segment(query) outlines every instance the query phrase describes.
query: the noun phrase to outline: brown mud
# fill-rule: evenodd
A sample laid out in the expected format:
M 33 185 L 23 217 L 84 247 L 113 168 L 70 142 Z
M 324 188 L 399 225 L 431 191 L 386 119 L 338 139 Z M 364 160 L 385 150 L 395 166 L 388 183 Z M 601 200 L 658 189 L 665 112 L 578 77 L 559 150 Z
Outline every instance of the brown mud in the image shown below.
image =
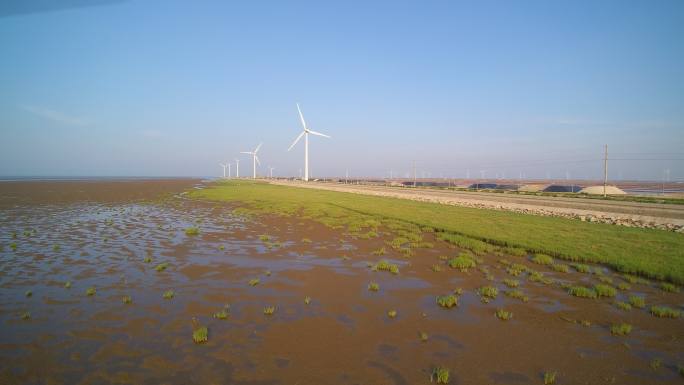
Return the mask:
M 440 256 L 454 257 L 462 251 L 425 233 L 422 237 L 435 247 L 414 249 L 409 258 L 384 243 L 393 239 L 388 229 L 379 229 L 379 238 L 362 239 L 298 217 L 237 216 L 230 205 L 185 200 L 175 195 L 197 183 L 187 180 L 152 186 L 155 182 L 123 182 L 115 187 L 92 183 L 62 182 L 57 186 L 11 186 L 11 193 L 0 183 L 0 262 L 0 384 L 427 384 L 435 366 L 450 368 L 450 384 L 542 384 L 544 372 L 557 372 L 556 384 L 673 384 L 683 382 L 676 365 L 684 365 L 684 324 L 682 319 L 657 318 L 648 313 L 650 305 L 665 305 L 682 310 L 684 294 L 661 291 L 656 282 L 636 282 L 613 298 L 585 299 L 570 296 L 559 282 L 589 286 L 612 278 L 614 287 L 624 281 L 621 275 L 604 268 L 602 274 L 562 273 L 530 262 L 529 257 L 484 255 L 480 268 L 463 272 L 450 268 Z M 507 263 L 520 263 L 554 280 L 550 285 L 531 281 L 527 272 L 515 278 L 506 272 Z M 623 311 L 613 304 L 635 293 L 645 297 L 647 308 Z M 463 290 L 458 307 L 443 309 L 434 300 L 459 288 Z M 505 296 L 505 278 L 518 280 L 528 302 Z M 193 343 L 193 317 L 209 329 L 207 343 Z M 399 265 L 399 275 L 368 268 L 382 258 Z M 498 297 L 485 305 L 476 290 L 486 285 L 498 287 Z M 609 325 L 626 321 L 634 327 L 628 336 L 612 336 Z M 494 314 L 500 308 L 513 312 L 513 319 L 501 321 Z M 198 226 L 199 236 L 186 235 L 185 228 Z M 211 317 L 224 308 L 229 315 L 225 320 Z M 367 290 L 370 281 L 380 284 L 377 293 Z M 275 306 L 273 315 L 264 315 L 264 307 Z M 388 254 L 377 256 L 372 253 L 384 246 Z M 167 289 L 175 292 L 170 300 L 162 296 Z M 94 296 L 85 295 L 88 287 L 97 288 Z M 162 272 L 154 269 L 165 262 L 169 265 Z M 124 304 L 121 297 L 131 296 L 132 304 Z M 155 201 L 159 194 L 176 198 Z M 20 191 L 11 204 L 5 198 Z M 396 318 L 388 317 L 389 310 L 397 310 Z M 45 191 L 57 191 L 55 199 Z M 255 287 L 247 282 L 258 277 Z

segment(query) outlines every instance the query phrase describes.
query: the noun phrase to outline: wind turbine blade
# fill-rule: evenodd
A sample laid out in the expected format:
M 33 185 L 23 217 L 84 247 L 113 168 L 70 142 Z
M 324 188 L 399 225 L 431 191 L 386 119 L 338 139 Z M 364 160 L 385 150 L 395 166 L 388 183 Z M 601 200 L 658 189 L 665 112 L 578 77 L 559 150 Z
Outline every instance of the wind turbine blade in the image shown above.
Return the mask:
M 292 144 L 288 149 L 289 152 L 296 144 L 301 138 L 305 133 L 305 131 L 302 131 L 298 137 L 295 140 Z
M 310 133 L 314 135 L 323 136 L 321 137 L 332 138 L 329 136 L 315 131 L 309 130 L 309 134 Z
M 242 154 L 247 154 L 252 155 L 252 152 L 239 152 Z
M 259 160 L 258 156 L 255 155 L 255 158 L 256 162 L 259 166 L 261 165 Z
M 307 127 L 298 103 L 297 102 L 297 107 L 299 114 L 302 125 L 305 130 L 307 130 Z
M 260 143 L 254 151 L 255 154 L 258 152 L 263 143 Z

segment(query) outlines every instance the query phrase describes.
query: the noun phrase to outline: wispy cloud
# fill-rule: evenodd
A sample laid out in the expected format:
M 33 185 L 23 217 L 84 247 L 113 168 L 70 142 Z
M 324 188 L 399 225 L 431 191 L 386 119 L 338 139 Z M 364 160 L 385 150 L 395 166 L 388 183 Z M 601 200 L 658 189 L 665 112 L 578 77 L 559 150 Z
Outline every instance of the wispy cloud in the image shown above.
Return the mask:
M 84 126 L 89 124 L 90 122 L 86 119 L 82 117 L 72 116 L 59 111 L 47 108 L 37 106 L 27 105 L 21 105 L 20 107 L 26 111 L 30 113 L 48 120 L 58 123 L 73 126 Z

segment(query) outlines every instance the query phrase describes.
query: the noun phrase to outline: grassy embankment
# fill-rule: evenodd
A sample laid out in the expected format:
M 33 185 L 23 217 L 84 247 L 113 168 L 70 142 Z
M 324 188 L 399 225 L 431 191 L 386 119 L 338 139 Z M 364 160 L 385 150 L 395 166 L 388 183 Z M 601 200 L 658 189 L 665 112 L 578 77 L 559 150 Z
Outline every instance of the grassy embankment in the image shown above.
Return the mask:
M 219 201 L 243 202 L 246 206 L 242 211 L 273 213 L 284 215 L 298 215 L 356 234 L 366 231 L 373 234 L 379 227 L 400 228 L 404 224 L 420 228 L 424 231 L 435 231 L 444 240 L 480 252 L 496 251 L 497 247 L 521 248 L 530 253 L 542 253 L 568 260 L 602 263 L 619 271 L 684 284 L 684 235 L 660 230 L 642 229 L 596 223 L 589 223 L 561 218 L 527 215 L 504 211 L 479 209 L 329 191 L 270 185 L 265 183 L 246 181 L 215 182 L 210 188 L 192 191 L 190 197 Z

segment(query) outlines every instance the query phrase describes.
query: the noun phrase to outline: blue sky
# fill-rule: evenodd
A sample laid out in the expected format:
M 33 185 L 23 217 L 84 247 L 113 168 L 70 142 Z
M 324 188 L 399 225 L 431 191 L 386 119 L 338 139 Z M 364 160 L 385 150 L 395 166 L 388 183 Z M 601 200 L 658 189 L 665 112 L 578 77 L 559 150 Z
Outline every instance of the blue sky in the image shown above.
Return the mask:
M 295 103 L 299 102 L 311 128 L 331 135 L 333 139 L 311 138 L 311 175 L 339 175 L 380 176 L 405 174 L 416 159 L 420 175 L 456 177 L 501 176 L 600 178 L 602 146 L 608 142 L 612 158 L 669 160 L 611 161 L 610 178 L 662 179 L 666 168 L 673 179 L 684 179 L 684 135 L 684 1 L 465 1 L 223 2 L 134 1 L 22 13 L 8 5 L 0 6 L 0 175 L 207 176 L 220 174 L 219 162 L 240 158 L 243 174 L 249 157 L 238 154 L 262 143 L 262 166 L 273 165 L 276 175 L 296 175 L 303 166 L 303 146 L 286 151 L 300 130 Z

